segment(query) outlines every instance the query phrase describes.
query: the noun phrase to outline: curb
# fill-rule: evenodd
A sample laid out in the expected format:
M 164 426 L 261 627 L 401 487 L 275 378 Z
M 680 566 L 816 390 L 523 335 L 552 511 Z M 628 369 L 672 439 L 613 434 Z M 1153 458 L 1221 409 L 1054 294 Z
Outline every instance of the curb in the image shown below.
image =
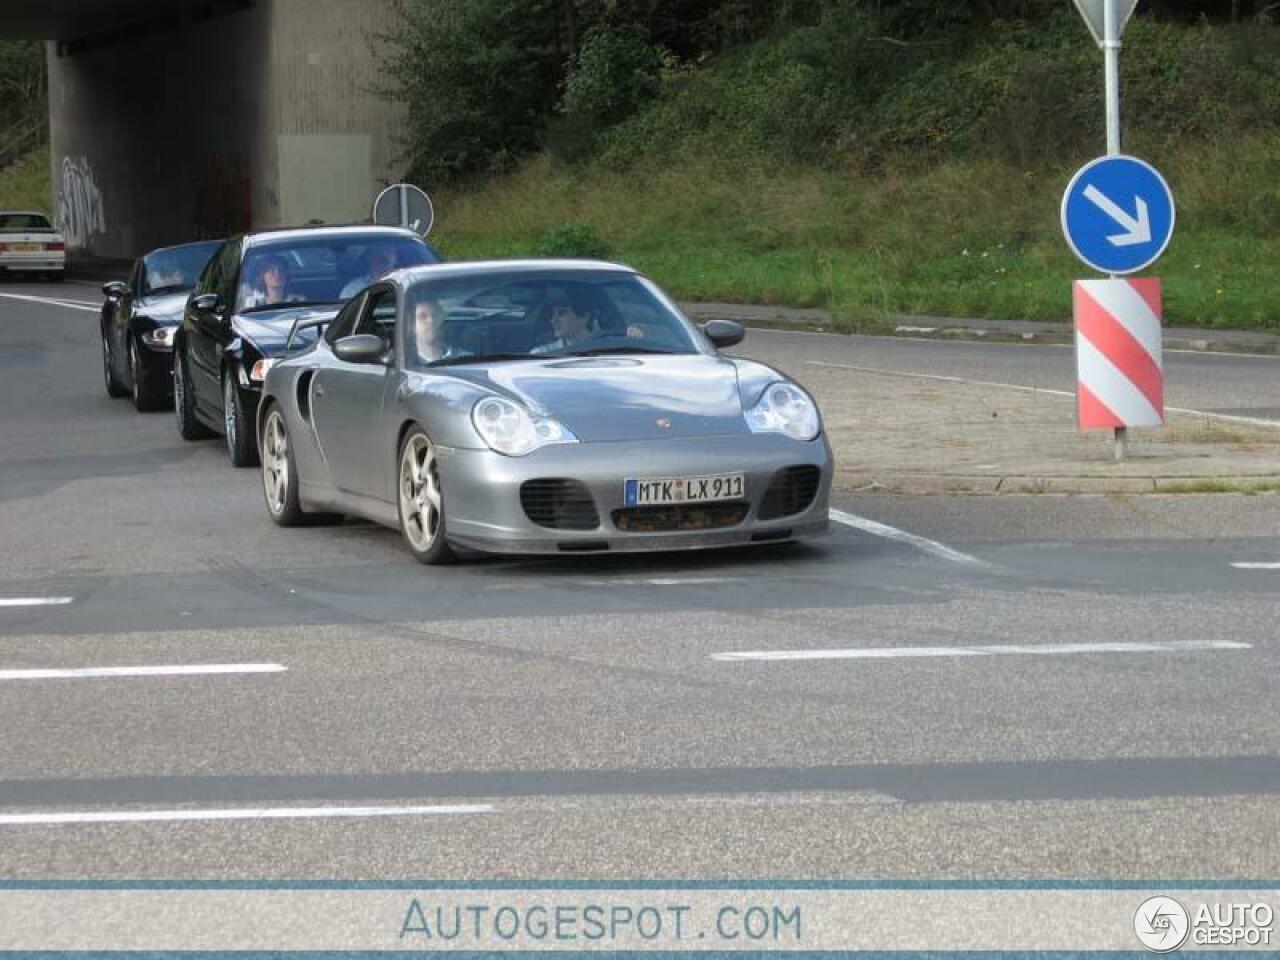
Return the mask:
M 862 335 L 930 339 L 1061 345 L 1073 345 L 1075 336 L 1065 324 L 1037 324 L 1022 322 L 1006 326 L 940 318 L 891 315 L 887 318 L 892 326 L 861 331 Z M 719 318 L 735 320 L 747 326 L 777 329 L 791 328 L 832 332 L 833 317 L 829 311 L 816 308 L 792 308 L 776 306 L 715 303 L 680 303 L 681 308 L 694 320 Z M 1179 335 L 1167 329 L 1163 346 L 1168 350 L 1214 353 L 1241 353 L 1263 356 L 1280 356 L 1280 334 L 1246 331 L 1226 331 L 1210 336 Z M 1042 326 L 1042 329 L 1026 329 L 1030 326 Z
M 1234 494 L 1255 495 L 1280 494 L 1280 474 L 1206 476 L 1149 477 L 1113 477 L 1094 475 L 1068 476 L 931 474 L 861 473 L 837 469 L 833 485 L 843 492 L 873 492 L 891 494 L 936 495 L 1137 494 Z

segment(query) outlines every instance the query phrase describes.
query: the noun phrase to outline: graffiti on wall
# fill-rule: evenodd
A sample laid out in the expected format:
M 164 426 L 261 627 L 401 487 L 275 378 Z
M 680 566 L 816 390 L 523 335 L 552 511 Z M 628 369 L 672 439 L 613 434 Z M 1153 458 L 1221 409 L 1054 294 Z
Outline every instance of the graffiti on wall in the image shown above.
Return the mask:
M 60 189 L 57 201 L 57 214 L 59 225 L 65 236 L 69 247 L 88 248 L 93 236 L 105 233 L 106 227 L 102 195 L 96 183 L 91 165 L 86 157 L 73 158 L 68 156 L 62 160 Z

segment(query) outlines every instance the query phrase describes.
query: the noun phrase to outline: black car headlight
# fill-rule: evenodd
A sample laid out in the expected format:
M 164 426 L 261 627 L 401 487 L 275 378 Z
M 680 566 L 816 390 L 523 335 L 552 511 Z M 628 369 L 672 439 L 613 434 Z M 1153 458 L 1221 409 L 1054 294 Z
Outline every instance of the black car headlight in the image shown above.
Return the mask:
M 177 330 L 176 326 L 162 326 L 143 333 L 140 338 L 146 346 L 159 349 L 172 349 Z

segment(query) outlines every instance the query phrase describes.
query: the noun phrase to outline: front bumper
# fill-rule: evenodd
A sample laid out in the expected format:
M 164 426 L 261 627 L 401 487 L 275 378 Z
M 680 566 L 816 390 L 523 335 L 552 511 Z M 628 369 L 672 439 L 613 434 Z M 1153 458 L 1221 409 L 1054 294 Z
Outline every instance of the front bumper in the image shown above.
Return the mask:
M 485 450 L 438 449 L 449 541 L 486 552 L 524 554 L 567 554 L 583 552 L 624 552 L 702 549 L 807 538 L 826 532 L 833 459 L 825 436 L 803 443 L 777 434 L 658 441 L 569 444 L 545 447 L 526 457 L 510 458 Z M 745 518 L 730 526 L 645 532 L 620 530 L 613 519 L 614 511 L 624 509 L 624 479 L 696 476 L 742 472 L 745 480 Z M 582 482 L 593 500 L 600 523 L 592 530 L 548 528 L 530 520 L 521 502 L 520 487 L 528 480 L 567 478 Z M 797 512 L 765 520 L 759 516 L 767 488 L 780 470 L 798 466 L 817 466 L 821 476 L 812 502 Z
M 144 341 L 138 340 L 137 351 L 140 378 L 143 386 L 171 397 L 173 392 L 173 348 L 149 347 Z

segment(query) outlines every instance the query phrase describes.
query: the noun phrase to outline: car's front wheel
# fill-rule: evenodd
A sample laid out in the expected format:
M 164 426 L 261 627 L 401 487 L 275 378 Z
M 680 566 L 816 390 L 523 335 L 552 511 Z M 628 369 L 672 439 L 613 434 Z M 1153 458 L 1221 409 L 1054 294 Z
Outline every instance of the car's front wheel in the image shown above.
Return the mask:
M 445 536 L 446 530 L 444 496 L 440 481 L 439 465 L 435 447 L 421 427 L 414 427 L 406 435 L 400 448 L 397 486 L 400 527 L 402 535 L 415 559 L 426 564 L 440 564 L 453 561 L 454 554 Z
M 117 380 L 114 370 L 113 356 L 110 344 L 110 337 L 104 333 L 102 340 L 102 354 L 105 385 L 108 396 L 115 398 L 127 396 L 129 392 L 127 388 Z
M 339 514 L 306 512 L 302 509 L 299 495 L 300 479 L 290 443 L 286 420 L 282 409 L 273 404 L 268 410 L 263 423 L 260 447 L 261 472 L 267 509 L 274 522 L 285 527 L 340 523 L 344 518 Z
M 235 385 L 235 372 L 229 368 L 223 374 L 223 395 L 224 429 L 228 453 L 233 466 L 240 468 L 254 466 L 258 464 L 258 456 L 253 425 L 248 418 L 239 397 L 239 392 Z
M 199 440 L 214 436 L 213 432 L 196 418 L 194 406 L 195 398 L 191 395 L 187 370 L 184 354 L 179 350 L 175 350 L 173 375 L 174 385 L 174 400 L 176 417 L 179 433 L 186 440 Z
M 129 343 L 129 368 L 131 383 L 132 399 L 136 409 L 142 413 L 159 409 L 163 406 L 163 398 L 155 388 L 143 383 L 144 376 L 138 352 L 137 341 L 131 337 Z

